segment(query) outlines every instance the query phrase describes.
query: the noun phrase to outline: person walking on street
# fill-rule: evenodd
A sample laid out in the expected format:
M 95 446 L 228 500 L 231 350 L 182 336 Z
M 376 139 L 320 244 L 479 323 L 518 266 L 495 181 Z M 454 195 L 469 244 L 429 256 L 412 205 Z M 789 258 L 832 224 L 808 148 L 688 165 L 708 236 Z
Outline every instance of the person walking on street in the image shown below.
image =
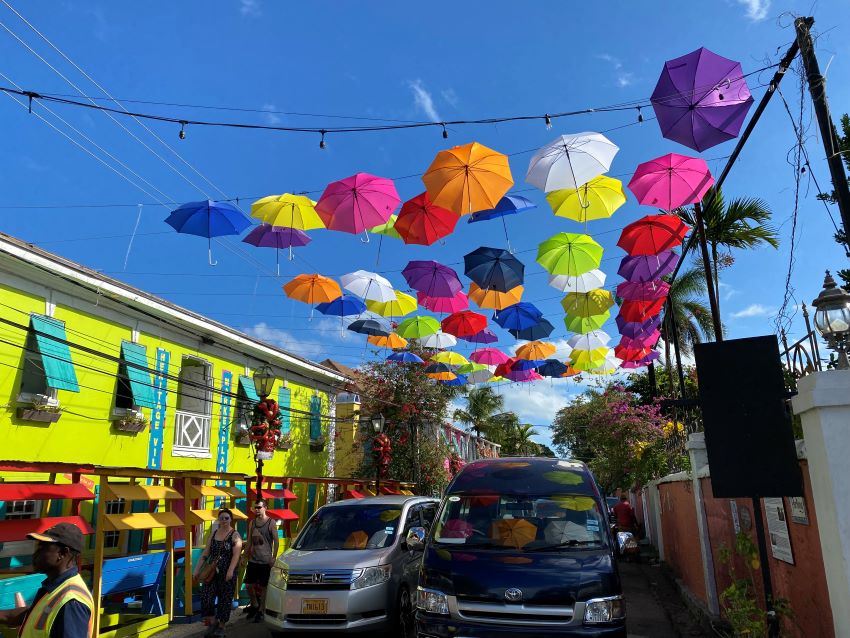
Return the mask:
M 202 614 L 209 627 L 204 636 L 225 636 L 224 627 L 229 620 L 235 587 L 236 573 L 242 548 L 241 537 L 233 527 L 233 514 L 229 508 L 221 508 L 218 513 L 218 528 L 211 533 L 207 544 L 194 571 L 194 577 L 196 581 L 206 561 L 216 566 L 216 574 L 209 583 L 202 586 L 201 593 Z
M 621 532 L 629 532 L 636 536 L 638 529 L 637 518 L 634 510 L 629 501 L 628 493 L 624 490 L 620 497 L 620 502 L 612 508 L 615 515 L 617 528 Z
M 20 607 L 13 610 L 0 611 L 0 623 L 20 627 L 18 638 L 91 638 L 95 605 L 91 593 L 78 572 L 77 564 L 84 545 L 83 533 L 78 527 L 70 523 L 60 523 L 43 532 L 28 534 L 28 538 L 36 541 L 32 562 L 34 570 L 47 576 L 36 593 L 32 607 Z
M 279 544 L 277 523 L 267 515 L 267 504 L 265 499 L 258 499 L 254 505 L 255 518 L 249 523 L 248 537 L 246 547 L 247 567 L 244 581 L 247 587 L 250 598 L 250 605 L 244 610 L 249 619 L 253 618 L 253 622 L 258 623 L 263 621 L 265 606 L 265 595 L 272 567 L 276 558 Z

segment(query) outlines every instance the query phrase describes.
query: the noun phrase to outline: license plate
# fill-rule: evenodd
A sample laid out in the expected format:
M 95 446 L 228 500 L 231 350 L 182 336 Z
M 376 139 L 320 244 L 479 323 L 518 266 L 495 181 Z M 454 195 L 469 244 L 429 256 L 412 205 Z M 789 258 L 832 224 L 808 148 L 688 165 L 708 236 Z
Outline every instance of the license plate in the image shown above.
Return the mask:
M 301 614 L 327 614 L 328 599 L 302 599 Z

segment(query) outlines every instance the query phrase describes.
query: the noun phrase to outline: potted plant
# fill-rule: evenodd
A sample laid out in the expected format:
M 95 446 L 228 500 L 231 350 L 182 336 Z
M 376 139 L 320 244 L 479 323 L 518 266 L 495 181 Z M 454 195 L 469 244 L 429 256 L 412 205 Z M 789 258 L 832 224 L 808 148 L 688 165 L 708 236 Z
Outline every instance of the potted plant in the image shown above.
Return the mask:
M 113 422 L 116 428 L 121 431 L 136 433 L 143 431 L 148 425 L 148 421 L 142 412 L 138 410 L 127 410 L 126 414 Z
M 277 445 L 278 449 L 283 450 L 290 450 L 293 446 L 293 442 L 291 434 L 288 432 L 282 434 L 278 440 Z
M 311 451 L 315 452 L 319 452 L 323 450 L 326 444 L 326 440 L 325 435 L 321 434 L 315 439 L 310 439 L 309 443 Z
M 52 423 L 56 422 L 60 419 L 62 410 L 58 402 L 50 402 L 34 401 L 26 406 L 18 407 L 15 413 L 19 419 L 37 422 Z

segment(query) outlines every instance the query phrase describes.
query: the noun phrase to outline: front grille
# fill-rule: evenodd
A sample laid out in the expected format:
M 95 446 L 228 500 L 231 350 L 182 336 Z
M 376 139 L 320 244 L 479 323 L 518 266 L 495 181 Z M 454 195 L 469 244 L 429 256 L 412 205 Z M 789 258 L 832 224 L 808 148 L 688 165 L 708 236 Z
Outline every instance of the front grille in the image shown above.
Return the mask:
M 290 583 L 286 586 L 288 590 L 294 591 L 298 590 L 303 591 L 322 591 L 345 590 L 350 590 L 350 584 L 334 584 L 320 583 L 316 584 L 312 583 Z
M 314 615 L 302 614 L 289 614 L 285 616 L 285 621 L 295 624 L 306 625 L 332 625 L 345 624 L 347 619 L 345 615 L 341 614 Z
M 458 600 L 458 614 L 463 618 L 485 622 L 502 623 L 509 622 L 530 625 L 561 625 L 569 623 L 573 619 L 574 609 L 568 606 L 561 607 L 512 604 L 470 602 L 466 600 Z
M 290 589 L 300 589 L 304 588 L 315 589 L 349 589 L 354 576 L 354 570 L 339 570 L 327 569 L 329 570 L 301 571 L 290 571 L 287 580 L 287 587 Z

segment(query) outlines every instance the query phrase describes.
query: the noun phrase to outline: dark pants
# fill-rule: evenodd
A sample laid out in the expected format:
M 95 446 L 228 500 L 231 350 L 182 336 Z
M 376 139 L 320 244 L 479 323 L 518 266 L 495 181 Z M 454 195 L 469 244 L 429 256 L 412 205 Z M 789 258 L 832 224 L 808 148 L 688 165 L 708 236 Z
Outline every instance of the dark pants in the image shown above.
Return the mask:
M 202 585 L 201 592 L 202 616 L 207 617 L 215 616 L 222 625 L 229 621 L 236 579 L 235 575 L 230 581 L 224 581 L 224 574 L 219 573 L 209 585 Z

